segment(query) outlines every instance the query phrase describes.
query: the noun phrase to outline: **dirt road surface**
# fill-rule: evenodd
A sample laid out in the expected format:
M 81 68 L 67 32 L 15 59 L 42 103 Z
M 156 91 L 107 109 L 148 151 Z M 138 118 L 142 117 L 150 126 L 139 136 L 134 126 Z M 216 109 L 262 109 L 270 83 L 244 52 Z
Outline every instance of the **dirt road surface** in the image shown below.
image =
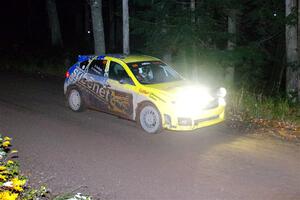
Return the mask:
M 89 193 L 97 199 L 112 200 L 155 200 L 203 200 L 267 199 L 277 200 L 300 199 L 300 149 L 298 144 L 290 143 L 263 136 L 256 136 L 238 132 L 223 124 L 190 132 L 174 132 L 166 131 L 158 135 L 145 134 L 132 122 L 120 119 L 114 116 L 90 110 L 82 113 L 74 113 L 65 107 L 63 92 L 63 79 L 34 77 L 0 73 L 0 132 L 13 137 L 14 148 L 19 149 L 19 159 L 23 173 L 29 176 L 33 185 L 46 184 L 56 194 L 66 191 L 85 192 Z

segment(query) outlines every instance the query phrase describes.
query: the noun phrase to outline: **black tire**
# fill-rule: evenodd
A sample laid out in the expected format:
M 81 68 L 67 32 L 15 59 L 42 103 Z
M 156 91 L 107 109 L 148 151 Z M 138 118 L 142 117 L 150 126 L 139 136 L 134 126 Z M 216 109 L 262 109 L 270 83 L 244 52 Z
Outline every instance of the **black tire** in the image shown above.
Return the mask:
M 139 108 L 137 114 L 137 120 L 136 120 L 138 124 L 145 132 L 153 134 L 157 134 L 161 132 L 163 128 L 162 125 L 162 118 L 160 113 L 156 106 L 149 102 L 144 102 Z
M 84 99 L 83 99 L 81 91 L 76 88 L 77 87 L 73 87 L 69 89 L 67 93 L 67 99 L 66 99 L 68 107 L 73 111 L 76 112 L 81 112 L 85 110 L 86 109 Z

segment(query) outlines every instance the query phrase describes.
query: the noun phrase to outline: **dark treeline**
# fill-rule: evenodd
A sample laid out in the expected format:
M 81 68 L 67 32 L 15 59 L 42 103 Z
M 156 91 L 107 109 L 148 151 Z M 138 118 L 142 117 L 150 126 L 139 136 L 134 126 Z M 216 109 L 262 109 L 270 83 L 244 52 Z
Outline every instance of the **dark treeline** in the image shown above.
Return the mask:
M 290 6 L 291 11 L 286 18 L 286 4 L 298 2 L 294 0 L 283 1 L 279 0 L 139 0 L 129 0 L 130 46 L 131 53 L 143 53 L 157 56 L 176 65 L 184 64 L 188 65 L 187 70 L 192 74 L 201 75 L 201 67 L 205 66 L 209 68 L 213 66 L 221 71 L 226 80 L 232 81 L 233 76 L 235 85 L 258 89 L 270 94 L 277 94 L 284 91 L 291 76 L 286 73 L 289 65 L 298 66 L 298 60 L 286 60 L 286 30 L 297 25 L 297 4 Z M 105 48 L 105 53 L 118 53 L 123 52 L 122 0 L 26 0 L 22 1 L 12 0 L 4 3 L 1 12 L 4 23 L 1 33 L 1 45 L 0 50 L 2 55 L 34 56 L 43 53 L 45 58 L 59 56 L 63 59 L 81 54 L 94 54 L 93 17 L 92 6 L 93 2 L 101 2 L 104 34 Z M 53 31 L 50 26 L 55 20 L 49 9 L 52 3 L 56 4 L 57 17 L 61 36 L 61 42 L 53 43 Z M 291 78 L 296 80 L 296 86 L 289 88 L 295 90 L 299 81 L 296 76 Z

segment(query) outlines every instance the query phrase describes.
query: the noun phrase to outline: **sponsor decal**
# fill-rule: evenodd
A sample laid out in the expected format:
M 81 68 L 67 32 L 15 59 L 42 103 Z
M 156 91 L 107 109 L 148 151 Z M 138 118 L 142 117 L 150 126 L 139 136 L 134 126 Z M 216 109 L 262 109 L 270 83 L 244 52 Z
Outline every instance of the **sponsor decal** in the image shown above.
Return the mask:
M 76 81 L 81 79 L 85 73 L 86 72 L 80 69 L 81 68 L 76 68 L 72 71 L 74 72 L 71 72 L 69 77 L 68 80 L 68 84 L 70 84 L 76 82 Z
M 126 116 L 131 116 L 133 112 L 132 103 L 132 95 L 127 93 L 119 92 L 111 89 L 109 105 L 109 109 L 113 112 L 119 113 Z
M 83 89 L 89 93 L 94 97 L 96 101 L 100 101 L 101 103 L 105 105 L 110 112 L 116 113 L 122 116 L 129 118 L 131 118 L 133 113 L 133 107 L 132 103 L 133 99 L 132 94 L 127 93 L 114 90 L 105 87 L 105 84 L 101 84 L 97 82 L 91 81 L 86 80 L 88 79 L 80 79 L 76 84 Z
M 152 93 L 150 94 L 150 98 L 151 98 L 155 100 L 157 99 L 165 103 L 166 103 L 166 101 L 156 95 Z
M 144 89 L 139 89 L 139 92 L 143 94 L 147 94 L 146 95 L 150 93 L 146 90 Z
M 97 98 L 99 100 L 104 103 L 107 103 L 109 100 L 110 90 L 103 85 L 99 83 L 91 81 L 87 81 L 89 80 L 82 78 L 84 79 L 81 79 L 77 82 L 76 83 L 78 86 L 87 91 Z

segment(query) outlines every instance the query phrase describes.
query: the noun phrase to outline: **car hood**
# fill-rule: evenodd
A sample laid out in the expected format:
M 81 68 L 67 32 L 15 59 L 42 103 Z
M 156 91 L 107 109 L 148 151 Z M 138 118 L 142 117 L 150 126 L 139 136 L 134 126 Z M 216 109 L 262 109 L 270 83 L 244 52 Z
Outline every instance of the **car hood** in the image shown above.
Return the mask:
M 154 89 L 156 90 L 170 95 L 175 93 L 181 90 L 185 87 L 188 87 L 190 84 L 186 81 L 175 81 L 173 82 L 172 82 L 156 84 L 147 85 L 146 87 L 149 88 Z
M 188 99 L 191 94 L 191 96 L 196 93 L 201 93 L 201 89 L 200 91 L 199 88 L 207 88 L 203 85 L 197 84 L 197 85 L 190 83 L 192 82 L 184 81 L 174 81 L 176 82 L 172 82 L 157 84 L 147 85 L 146 88 L 149 88 L 153 93 L 162 97 L 166 97 L 167 99 L 174 100 L 178 97 L 178 94 L 183 93 L 189 96 L 187 96 Z M 207 92 L 213 96 L 212 93 L 213 91 L 210 90 Z

